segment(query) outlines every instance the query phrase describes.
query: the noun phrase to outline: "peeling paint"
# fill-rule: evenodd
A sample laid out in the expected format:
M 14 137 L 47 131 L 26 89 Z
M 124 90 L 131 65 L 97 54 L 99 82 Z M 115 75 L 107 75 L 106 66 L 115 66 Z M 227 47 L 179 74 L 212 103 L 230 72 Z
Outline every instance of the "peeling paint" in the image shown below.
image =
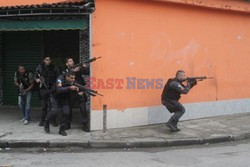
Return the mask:
M 238 40 L 241 40 L 242 38 L 241 34 L 240 36 L 239 34 L 237 37 Z
M 135 64 L 135 62 L 129 62 L 130 67 L 131 66 Z

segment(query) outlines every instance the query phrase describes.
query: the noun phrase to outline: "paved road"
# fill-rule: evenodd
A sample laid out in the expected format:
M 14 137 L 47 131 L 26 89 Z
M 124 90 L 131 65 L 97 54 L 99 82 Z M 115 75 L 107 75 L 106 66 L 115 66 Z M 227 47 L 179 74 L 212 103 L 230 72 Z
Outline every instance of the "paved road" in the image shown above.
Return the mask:
M 82 166 L 95 167 L 164 167 L 216 167 L 243 167 L 250 166 L 250 140 L 245 141 L 209 145 L 203 145 L 184 147 L 178 147 L 143 149 L 105 149 L 107 150 L 99 149 L 87 149 L 69 148 L 61 150 L 52 149 L 54 150 L 34 149 L 12 149 L 8 150 L 2 149 L 0 152 L 0 166 L 3 165 L 16 167 L 30 166 L 43 167 L 53 166 L 64 167 L 78 167 Z
M 51 127 L 51 133 L 49 134 L 45 133 L 43 128 L 38 126 L 38 118 L 33 115 L 33 121 L 27 126 L 20 122 L 21 117 L 19 112 L 14 109 L 9 109 L 8 111 L 4 110 L 0 110 L 0 147 L 30 147 L 34 146 L 47 147 L 53 147 L 78 146 L 96 148 L 104 147 L 109 148 L 119 147 L 119 148 L 136 146 L 137 147 L 168 146 L 185 145 L 203 143 L 209 143 L 250 138 L 250 112 L 232 115 L 199 119 L 180 122 L 179 126 L 182 130 L 177 133 L 170 133 L 168 128 L 163 124 L 145 126 L 117 129 L 111 129 L 104 133 L 101 131 L 95 131 L 88 133 L 82 131 L 79 119 L 75 118 L 74 122 L 71 129 L 67 131 L 68 135 L 64 137 L 58 134 L 58 127 Z M 77 116 L 77 112 L 73 115 Z M 36 112 L 40 114 L 40 111 Z

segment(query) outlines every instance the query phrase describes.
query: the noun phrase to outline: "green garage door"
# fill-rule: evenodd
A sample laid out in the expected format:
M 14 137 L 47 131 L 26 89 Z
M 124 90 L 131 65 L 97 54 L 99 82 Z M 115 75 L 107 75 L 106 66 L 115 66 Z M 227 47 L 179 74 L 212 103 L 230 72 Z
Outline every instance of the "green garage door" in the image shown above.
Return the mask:
M 26 69 L 30 71 L 34 71 L 37 65 L 41 62 L 43 54 L 43 36 L 42 32 L 8 32 L 4 33 L 4 68 L 3 93 L 4 101 L 3 101 L 5 105 L 17 105 L 17 89 L 14 85 L 13 82 L 14 72 L 16 71 L 19 64 L 23 64 L 26 68 Z M 33 106 L 37 106 L 39 103 L 38 97 L 38 93 L 37 92 L 33 94 L 32 103 Z

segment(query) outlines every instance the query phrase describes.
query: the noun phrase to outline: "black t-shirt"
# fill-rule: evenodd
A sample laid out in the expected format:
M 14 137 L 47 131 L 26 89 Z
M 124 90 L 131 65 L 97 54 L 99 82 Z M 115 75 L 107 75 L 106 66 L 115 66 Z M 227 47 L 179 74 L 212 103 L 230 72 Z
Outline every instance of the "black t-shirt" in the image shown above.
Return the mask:
M 48 66 L 47 67 L 44 63 L 39 65 L 38 66 L 36 69 L 35 75 L 35 79 L 39 78 L 38 75 L 39 73 L 45 80 L 46 85 L 50 88 L 55 84 L 57 78 L 60 74 L 58 67 L 55 65 L 51 64 Z M 44 85 L 41 87 L 44 88 Z

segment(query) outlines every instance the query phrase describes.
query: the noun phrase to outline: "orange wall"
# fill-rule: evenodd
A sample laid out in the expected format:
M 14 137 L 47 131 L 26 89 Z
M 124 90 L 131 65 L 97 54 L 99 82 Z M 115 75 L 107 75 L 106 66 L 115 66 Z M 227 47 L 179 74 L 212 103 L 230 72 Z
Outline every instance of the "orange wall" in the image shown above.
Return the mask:
M 188 76 L 201 75 L 213 76 L 215 79 L 201 82 L 191 91 L 189 95 L 183 97 L 181 101 L 185 103 L 231 99 L 250 98 L 250 90 L 248 86 L 250 79 L 250 75 L 246 73 L 250 72 L 250 28 L 249 15 L 243 14 L 195 7 L 176 5 L 165 2 L 144 1 L 136 0 L 97 0 L 96 12 L 93 15 L 93 56 L 102 56 L 102 59 L 93 63 L 93 77 L 105 79 L 110 78 L 117 78 L 124 79 L 123 89 L 99 89 L 99 91 L 106 96 L 93 98 L 93 102 L 92 109 L 97 110 L 102 108 L 102 104 L 107 104 L 109 109 L 120 109 L 161 105 L 160 98 L 162 90 L 149 89 L 141 90 L 126 90 L 126 77 L 134 77 L 145 79 L 164 78 L 164 84 L 168 78 L 174 76 L 176 71 L 180 69 L 186 70 Z

